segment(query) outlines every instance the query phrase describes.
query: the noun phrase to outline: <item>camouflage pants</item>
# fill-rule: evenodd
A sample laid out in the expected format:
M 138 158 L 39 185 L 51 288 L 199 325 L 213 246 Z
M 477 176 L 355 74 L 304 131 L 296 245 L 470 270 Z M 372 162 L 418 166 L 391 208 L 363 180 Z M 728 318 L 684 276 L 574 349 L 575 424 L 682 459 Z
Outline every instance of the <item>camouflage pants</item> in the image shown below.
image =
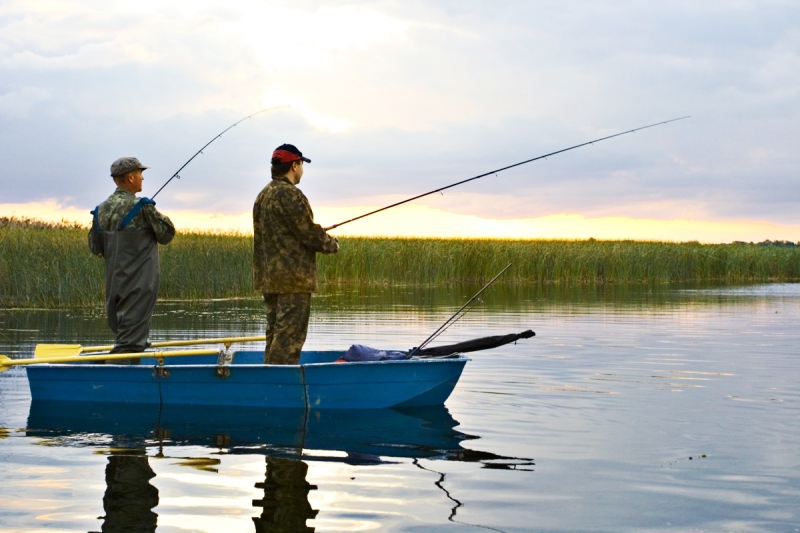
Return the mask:
M 264 360 L 264 364 L 298 364 L 302 347 L 306 339 L 310 315 L 311 294 L 278 294 L 264 293 L 264 301 L 266 309 L 266 344 Z

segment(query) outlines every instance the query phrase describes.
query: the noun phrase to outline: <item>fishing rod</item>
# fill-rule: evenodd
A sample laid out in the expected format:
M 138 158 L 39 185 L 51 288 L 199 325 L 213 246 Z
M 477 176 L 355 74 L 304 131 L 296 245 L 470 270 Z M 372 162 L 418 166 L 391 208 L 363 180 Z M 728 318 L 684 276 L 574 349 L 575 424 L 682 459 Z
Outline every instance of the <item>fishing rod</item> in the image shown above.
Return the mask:
M 482 288 L 455 313 L 431 335 L 417 347 L 413 348 L 408 355 L 412 356 L 421 350 L 432 341 L 468 312 L 469 308 L 465 310 L 472 302 L 476 300 L 481 293 L 485 290 L 507 270 L 511 267 L 511 262 L 503 269 Z
M 588 145 L 630 133 L 673 122 L 689 118 L 691 116 L 685 116 L 668 120 L 629 130 L 604 137 L 552 152 L 494 170 L 436 189 L 364 214 L 325 228 L 328 231 L 343 225 L 366 217 L 412 201 L 453 187 L 519 166 Z
M 281 105 L 260 110 L 240 120 L 228 127 L 208 142 L 177 170 L 150 198 L 151 200 L 174 179 L 180 179 L 179 173 L 196 157 L 202 153 L 205 148 L 206 148 L 225 133 L 242 122 L 258 114 L 282 107 L 287 107 L 287 105 Z

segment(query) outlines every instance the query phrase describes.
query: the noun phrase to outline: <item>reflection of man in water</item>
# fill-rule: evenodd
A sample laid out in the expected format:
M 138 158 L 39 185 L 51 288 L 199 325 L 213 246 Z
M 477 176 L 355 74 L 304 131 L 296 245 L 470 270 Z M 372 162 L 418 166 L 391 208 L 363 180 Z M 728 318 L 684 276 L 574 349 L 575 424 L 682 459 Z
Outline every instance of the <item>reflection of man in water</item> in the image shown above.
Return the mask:
M 146 455 L 113 455 L 109 456 L 105 474 L 107 488 L 102 502 L 105 512 L 102 533 L 152 533 L 156 531 L 157 523 L 157 514 L 151 510 L 158 505 L 159 499 L 158 489 L 150 484 L 149 480 L 156 475 L 150 466 Z
M 263 511 L 260 517 L 253 517 L 256 533 L 309 533 L 314 532 L 315 528 L 306 525 L 306 520 L 315 518 L 319 511 L 312 509 L 308 499 L 308 493 L 317 486 L 309 484 L 306 480 L 308 465 L 300 460 L 284 458 L 276 458 L 266 457 L 266 471 L 264 483 L 256 483 L 256 488 L 264 489 L 264 498 L 260 500 L 253 500 L 253 507 L 262 507 Z

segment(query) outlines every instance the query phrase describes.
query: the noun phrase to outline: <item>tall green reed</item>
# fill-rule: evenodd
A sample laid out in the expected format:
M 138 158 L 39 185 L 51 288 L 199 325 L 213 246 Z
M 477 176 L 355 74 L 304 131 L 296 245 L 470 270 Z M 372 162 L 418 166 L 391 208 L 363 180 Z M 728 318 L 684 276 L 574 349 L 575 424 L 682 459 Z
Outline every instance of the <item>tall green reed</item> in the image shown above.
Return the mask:
M 514 265 L 503 277 L 505 282 L 537 283 L 661 283 L 696 281 L 719 281 L 733 283 L 800 279 L 800 247 L 768 247 L 732 244 L 703 245 L 695 242 L 681 243 L 634 241 L 516 240 L 388 239 L 361 238 L 342 239 L 340 254 L 320 259 L 320 281 L 328 283 L 354 282 L 375 283 L 431 284 L 487 280 L 509 263 Z
M 318 271 L 320 284 L 340 284 L 429 285 L 487 281 L 509 263 L 514 265 L 502 278 L 502 283 L 552 283 L 581 285 L 594 284 L 709 282 L 737 283 L 800 280 L 800 247 L 629 241 L 515 240 L 343 238 L 339 254 L 319 256 Z M 58 307 L 103 305 L 103 262 L 89 253 L 86 242 L 88 229 L 72 224 L 50 224 L 22 219 L 0 219 L 0 307 Z M 171 244 L 160 248 L 161 274 L 160 298 L 177 299 L 203 299 L 257 296 L 252 288 L 252 236 L 237 234 L 179 233 Z

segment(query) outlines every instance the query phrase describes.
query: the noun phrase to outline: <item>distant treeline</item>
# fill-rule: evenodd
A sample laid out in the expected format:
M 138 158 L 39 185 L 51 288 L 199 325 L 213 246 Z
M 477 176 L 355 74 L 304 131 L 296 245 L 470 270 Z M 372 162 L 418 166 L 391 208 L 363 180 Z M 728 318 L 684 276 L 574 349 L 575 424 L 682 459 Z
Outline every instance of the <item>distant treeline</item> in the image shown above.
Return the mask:
M 320 284 L 344 284 L 431 285 L 486 281 L 511 262 L 513 266 L 501 279 L 501 283 L 549 283 L 572 284 L 711 282 L 739 283 L 800 280 L 800 247 L 783 245 L 671 243 L 667 242 L 575 240 L 543 240 L 342 238 L 340 254 L 318 257 Z M 86 243 L 87 229 L 71 223 L 52 224 L 26 219 L 0 218 L 0 307 L 60 307 L 101 305 L 103 301 L 103 262 L 89 253 Z M 161 297 L 172 299 L 201 299 L 257 296 L 252 288 L 251 273 L 252 236 L 236 234 L 180 233 L 169 246 L 160 247 L 161 269 Z

